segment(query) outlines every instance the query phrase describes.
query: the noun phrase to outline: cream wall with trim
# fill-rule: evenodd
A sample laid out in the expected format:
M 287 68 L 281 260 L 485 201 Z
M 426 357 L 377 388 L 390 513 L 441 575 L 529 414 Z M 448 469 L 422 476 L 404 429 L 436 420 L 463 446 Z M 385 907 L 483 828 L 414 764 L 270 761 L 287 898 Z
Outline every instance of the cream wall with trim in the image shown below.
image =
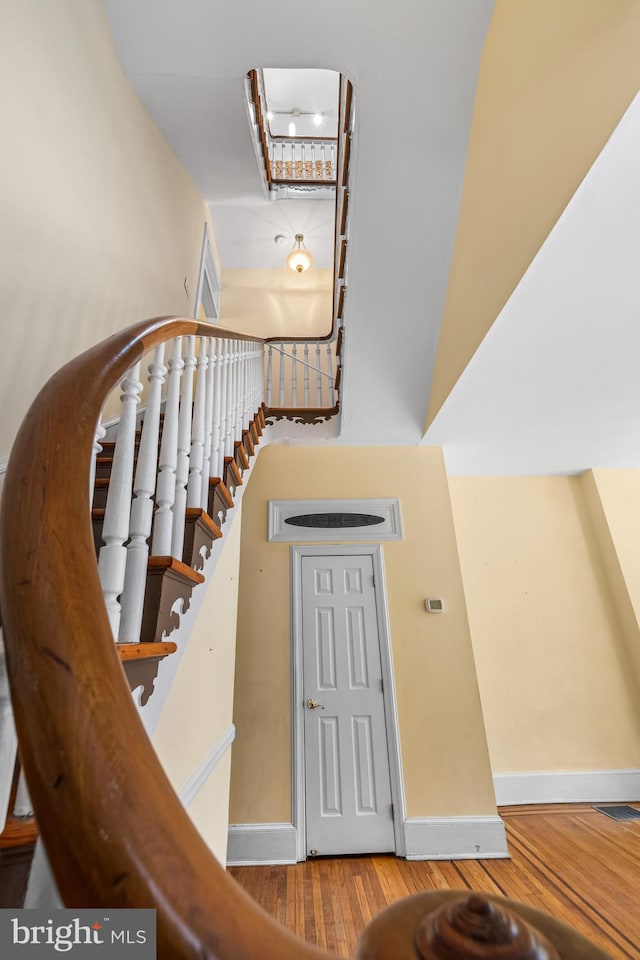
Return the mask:
M 640 716 L 636 683 L 629 665 L 628 650 L 593 524 L 591 508 L 580 477 L 450 478 L 449 483 L 460 559 L 493 773 L 640 768 Z
M 481 62 L 457 229 L 427 419 L 430 424 L 640 87 L 640 4 L 627 0 L 496 0 Z
M 271 445 L 261 452 L 244 496 L 234 718 L 237 730 L 232 763 L 231 818 L 232 823 L 291 822 L 290 691 L 290 560 L 288 544 L 267 544 L 268 499 L 307 498 L 400 497 L 405 539 L 383 544 L 408 817 L 495 814 L 494 795 L 443 460 L 438 448 L 326 448 Z M 429 617 L 424 608 L 425 596 L 444 596 L 446 613 Z
M 331 331 L 333 298 L 333 270 L 313 269 L 302 274 L 294 274 L 290 269 L 226 269 L 222 271 L 222 293 L 220 317 L 221 324 L 237 331 L 262 337 L 309 337 L 326 335 Z
M 600 552 L 608 582 L 613 595 L 630 662 L 634 673 L 638 696 L 640 700 L 640 469 L 593 469 L 582 475 L 581 479 L 585 497 L 588 503 Z
M 71 356 L 127 324 L 156 315 L 192 313 L 207 206 L 140 102 L 122 72 L 100 0 L 11 0 L 3 5 L 0 39 L 0 94 L 3 149 L 0 156 L 0 205 L 3 228 L 0 237 L 0 313 L 3 319 L 3 347 L 0 359 L 1 407 L 0 456 L 8 454 L 15 432 L 30 402 L 47 378 Z M 190 297 L 185 296 L 184 277 L 190 283 Z
M 153 743 L 166 772 L 177 792 L 183 788 L 227 731 L 232 723 L 241 535 L 241 515 L 236 515 L 233 523 L 225 525 L 223 541 L 218 546 L 220 553 L 196 621 L 183 651 L 178 668 L 153 737 Z M 188 808 L 199 830 L 211 845 L 219 860 L 225 863 L 227 842 L 230 757 L 232 747 L 214 769 Z

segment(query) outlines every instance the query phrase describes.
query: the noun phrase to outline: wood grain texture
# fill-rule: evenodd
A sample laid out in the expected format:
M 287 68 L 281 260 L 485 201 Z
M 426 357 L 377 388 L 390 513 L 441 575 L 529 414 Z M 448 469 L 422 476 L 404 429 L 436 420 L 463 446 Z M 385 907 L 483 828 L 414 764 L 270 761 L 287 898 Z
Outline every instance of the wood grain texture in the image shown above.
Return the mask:
M 341 957 L 350 957 L 366 924 L 387 906 L 406 896 L 427 892 L 454 890 L 474 890 L 515 900 L 546 912 L 580 932 L 616 960 L 640 960 L 640 821 L 615 822 L 585 805 L 571 804 L 550 807 L 502 808 L 512 860 L 406 861 L 390 856 L 324 858 L 290 866 L 266 867 L 232 867 L 229 871 L 265 909 L 311 943 L 335 951 Z M 302 899 L 291 904 L 290 896 Z
M 142 726 L 115 649 L 99 582 L 89 510 L 79 516 L 79 506 L 87 501 L 94 433 L 105 399 L 130 367 L 153 347 L 178 335 L 236 336 L 217 327 L 187 319 L 166 318 L 138 324 L 109 338 L 63 367 L 46 385 L 32 405 L 17 436 L 5 477 L 0 522 L 0 596 L 8 671 L 21 754 L 36 818 L 63 901 L 70 907 L 152 907 L 158 910 L 158 955 L 161 960 L 252 960 L 256 957 L 310 958 L 321 955 L 270 920 L 227 876 L 196 831 L 169 782 Z M 29 539 L 23 535 L 35 514 L 40 520 Z

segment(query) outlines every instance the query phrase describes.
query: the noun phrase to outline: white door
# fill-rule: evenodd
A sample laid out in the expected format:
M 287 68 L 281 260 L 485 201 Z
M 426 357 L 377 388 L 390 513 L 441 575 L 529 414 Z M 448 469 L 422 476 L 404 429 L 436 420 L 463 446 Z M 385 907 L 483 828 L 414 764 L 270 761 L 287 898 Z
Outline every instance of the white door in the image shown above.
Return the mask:
M 382 676 L 372 556 L 302 556 L 302 622 L 303 644 L 305 775 L 307 854 L 314 855 L 384 852 L 395 850 L 389 763 L 382 686 Z

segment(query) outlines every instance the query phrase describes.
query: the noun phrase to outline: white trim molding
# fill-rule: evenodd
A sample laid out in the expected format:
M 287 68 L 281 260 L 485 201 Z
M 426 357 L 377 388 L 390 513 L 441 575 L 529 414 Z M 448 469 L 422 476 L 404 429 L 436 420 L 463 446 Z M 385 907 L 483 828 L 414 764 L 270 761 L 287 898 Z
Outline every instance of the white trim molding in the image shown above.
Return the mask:
M 268 526 L 268 542 L 283 542 L 287 543 L 304 542 L 350 542 L 399 540 L 403 538 L 399 498 L 383 498 L 381 499 L 363 499 L 273 500 L 269 501 Z M 322 513 L 370 514 L 381 518 L 381 522 L 372 525 L 341 527 L 312 527 L 292 525 L 286 521 L 299 515 L 323 514 Z
M 189 807 L 215 767 L 226 753 L 235 739 L 236 733 L 235 725 L 231 724 L 224 734 L 220 737 L 204 760 L 188 779 L 179 792 L 179 798 L 185 808 Z
M 496 815 L 479 816 L 407 818 L 404 824 L 406 859 L 411 860 L 468 859 L 492 859 L 509 857 L 504 824 L 500 816 Z
M 296 863 L 296 830 L 292 823 L 251 823 L 247 824 L 230 824 L 228 832 L 227 866 L 292 864 Z
M 581 802 L 587 803 L 625 801 L 640 801 L 640 769 L 623 769 L 618 770 L 563 771 L 547 771 L 495 774 L 493 778 L 497 805 L 501 806 L 531 804 Z

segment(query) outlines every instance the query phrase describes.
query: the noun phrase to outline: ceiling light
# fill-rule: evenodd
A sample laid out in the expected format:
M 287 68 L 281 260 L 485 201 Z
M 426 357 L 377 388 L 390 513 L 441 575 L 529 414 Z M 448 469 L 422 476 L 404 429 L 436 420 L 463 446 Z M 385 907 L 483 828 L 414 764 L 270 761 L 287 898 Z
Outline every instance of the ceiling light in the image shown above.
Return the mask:
M 313 116 L 313 124 L 317 127 L 321 126 L 323 122 L 323 117 L 321 113 L 314 113 Z
M 296 124 L 292 121 L 291 121 L 288 126 L 288 136 L 291 137 L 295 137 L 296 135 Z
M 295 272 L 300 273 L 304 272 L 311 267 L 313 260 L 311 253 L 304 247 L 304 238 L 302 234 L 298 233 L 295 237 L 294 247 L 287 257 L 286 262 L 288 267 Z

